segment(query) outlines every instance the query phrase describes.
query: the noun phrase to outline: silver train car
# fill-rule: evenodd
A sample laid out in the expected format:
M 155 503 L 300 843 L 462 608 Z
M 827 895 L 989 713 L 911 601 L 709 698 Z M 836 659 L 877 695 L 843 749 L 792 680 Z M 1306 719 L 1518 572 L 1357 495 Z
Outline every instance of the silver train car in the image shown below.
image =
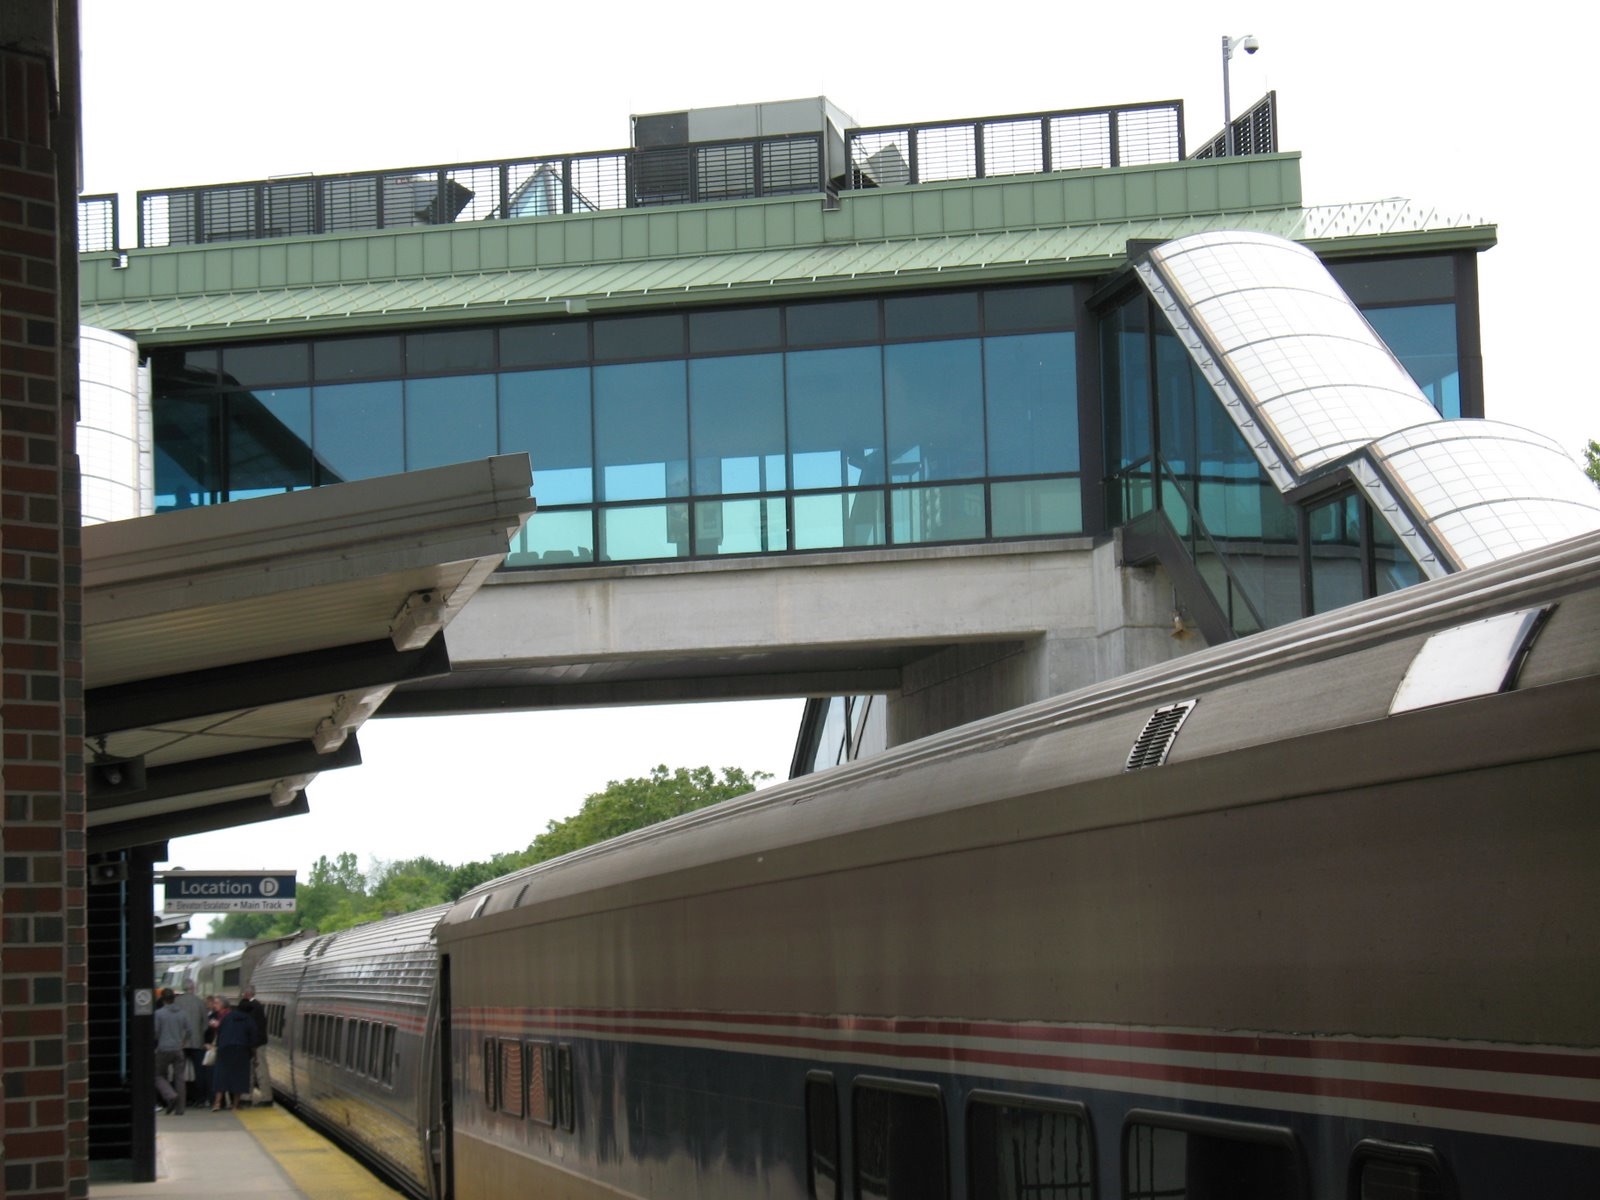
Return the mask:
M 1588 537 L 1279 629 L 746 797 L 511 875 L 462 898 L 439 925 L 453 1099 L 451 1174 L 458 1200 L 537 1196 L 1073 1200 L 1594 1197 L 1600 1180 L 1600 537 Z
M 891 1200 L 1467 1200 L 1593 1197 L 1600 1182 L 1600 535 L 1590 536 L 1300 622 L 704 810 L 485 884 L 452 906 L 281 949 L 256 974 L 263 998 L 282 1005 L 272 1073 L 321 1123 L 372 1147 L 366 1124 L 376 1089 L 326 1060 L 348 1061 L 349 1020 L 380 1009 L 376 974 L 412 968 L 409 1099 L 387 1092 L 413 1140 L 412 1190 L 454 1200 L 614 1197 L 887 1198 Z
M 307 1119 L 334 1135 L 415 1196 L 433 1200 L 443 1195 L 439 1133 L 443 1123 L 437 1042 L 438 961 L 431 935 L 446 908 L 440 906 L 369 924 L 296 941 L 271 954 L 256 967 L 252 982 L 267 1013 L 268 1041 L 263 1049 L 275 1094 Z

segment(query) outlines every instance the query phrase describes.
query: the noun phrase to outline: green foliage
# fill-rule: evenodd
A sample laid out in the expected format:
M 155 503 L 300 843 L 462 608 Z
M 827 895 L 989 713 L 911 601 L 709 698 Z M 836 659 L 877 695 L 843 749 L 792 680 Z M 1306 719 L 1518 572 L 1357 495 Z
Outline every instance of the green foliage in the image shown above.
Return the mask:
M 1591 438 L 1584 449 L 1585 465 L 1585 474 L 1600 488 L 1600 441 Z
M 479 885 L 519 869 L 754 790 L 770 774 L 725 767 L 719 776 L 709 767 L 667 769 L 664 765 L 655 767 L 648 777 L 610 781 L 605 789 L 586 798 L 578 814 L 552 823 L 525 850 L 499 853 L 489 859 L 452 866 L 426 856 L 390 863 L 376 862 L 363 874 L 353 852 L 319 858 L 306 880 L 297 886 L 298 911 L 291 913 L 230 913 L 214 924 L 210 936 L 254 939 L 283 936 L 302 928 L 328 932 L 454 900 Z
M 610 781 L 604 790 L 589 796 L 578 813 L 561 821 L 552 821 L 528 848 L 527 864 L 549 859 L 754 790 L 760 781 L 771 777 L 762 771 L 749 775 L 737 768 L 724 768 L 720 781 L 710 767 L 679 768 L 670 773 L 664 765 L 654 768 L 648 777 Z

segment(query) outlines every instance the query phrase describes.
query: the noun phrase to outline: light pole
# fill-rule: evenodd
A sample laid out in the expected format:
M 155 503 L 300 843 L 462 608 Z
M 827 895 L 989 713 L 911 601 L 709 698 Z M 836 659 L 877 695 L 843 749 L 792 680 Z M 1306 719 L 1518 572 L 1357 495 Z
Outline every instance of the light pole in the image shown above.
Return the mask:
M 1235 152 L 1235 141 L 1231 121 L 1231 106 L 1229 84 L 1229 65 L 1235 48 L 1243 49 L 1247 55 L 1253 55 L 1260 49 L 1260 42 L 1252 33 L 1235 37 L 1224 35 L 1222 39 L 1222 49 L 1225 157 L 1233 157 Z

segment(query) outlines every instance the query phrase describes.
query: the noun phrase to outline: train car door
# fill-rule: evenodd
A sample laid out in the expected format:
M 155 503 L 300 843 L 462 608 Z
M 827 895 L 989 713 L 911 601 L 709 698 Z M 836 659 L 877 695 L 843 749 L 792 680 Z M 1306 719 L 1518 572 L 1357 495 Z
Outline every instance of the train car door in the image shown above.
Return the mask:
M 432 1069 L 435 1074 L 434 1088 L 434 1115 L 430 1138 L 435 1194 L 442 1200 L 454 1200 L 453 1163 L 453 1089 L 450 955 L 440 955 L 437 1004 L 437 1019 L 435 1023 L 436 1052 Z

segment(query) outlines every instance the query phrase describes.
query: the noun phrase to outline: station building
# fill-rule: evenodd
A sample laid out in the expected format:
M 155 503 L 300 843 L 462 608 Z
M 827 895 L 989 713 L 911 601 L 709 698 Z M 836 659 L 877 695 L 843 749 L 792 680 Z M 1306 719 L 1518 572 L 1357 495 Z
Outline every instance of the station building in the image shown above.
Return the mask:
M 28 0 L 0 21 L 8 88 L 4 193 L 39 235 L 5 258 L 5 1163 L 10 1196 L 82 1195 L 90 1157 L 154 1171 L 134 984 L 150 958 L 130 909 L 170 835 L 301 811 L 316 771 L 356 762 L 352 732 L 366 716 L 766 695 L 810 698 L 793 768 L 799 773 L 1508 552 L 1599 520 L 1546 440 L 1484 423 L 1475 261 L 1496 239 L 1491 224 L 1404 201 L 1304 206 L 1297 153 L 1279 150 L 1272 95 L 1234 123 L 1235 154 L 1188 140 L 1181 102 L 1161 102 L 863 127 L 825 98 L 634 117 L 626 149 L 141 192 L 125 246 L 117 199 L 76 193 L 75 6 Z M 245 703 L 262 718 L 226 750 L 206 733 Z M 119 795 L 99 766 L 139 761 L 143 792 Z
M 1312 251 L 1402 368 L 1403 388 L 1446 421 L 1484 416 L 1475 264 L 1496 238 L 1489 223 L 1402 200 L 1305 207 L 1298 154 L 1277 147 L 1277 97 L 1268 95 L 1235 122 L 1233 157 L 1218 136 L 1191 148 L 1179 101 L 862 127 L 824 98 L 634 116 L 627 149 L 141 192 L 136 249 L 84 256 L 83 320 L 128 336 L 150 373 L 154 510 L 190 509 L 508 452 L 531 456 L 538 510 L 455 636 L 452 675 L 399 689 L 386 714 L 787 695 L 812 696 L 792 769 L 804 771 L 1421 579 L 1441 560 L 1416 523 L 1376 521 L 1349 458 L 1390 426 L 1361 417 L 1304 471 L 1272 471 L 1288 450 L 1273 417 L 1245 411 L 1206 370 L 1205 338 L 1184 340 L 1137 266 L 1159 244 L 1220 231 L 1285 239 Z M 1352 344 L 1343 325 L 1322 342 Z

